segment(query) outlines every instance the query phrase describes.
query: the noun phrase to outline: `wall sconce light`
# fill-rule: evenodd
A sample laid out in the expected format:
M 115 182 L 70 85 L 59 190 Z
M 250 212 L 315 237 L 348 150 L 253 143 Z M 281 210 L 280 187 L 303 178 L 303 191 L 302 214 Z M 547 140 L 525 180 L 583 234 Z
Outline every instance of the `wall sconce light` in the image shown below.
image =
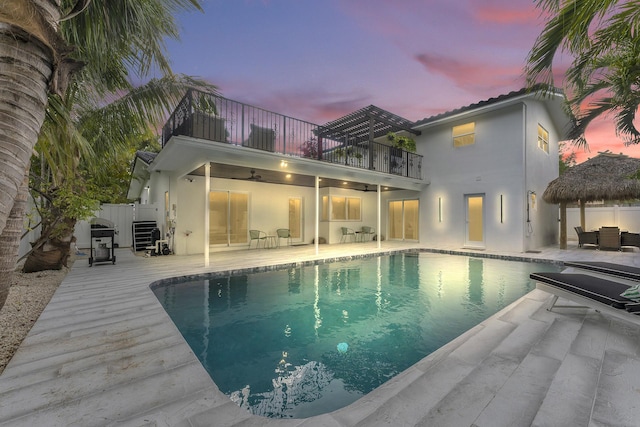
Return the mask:
M 500 223 L 503 223 L 504 221 L 504 195 L 501 194 L 500 197 Z
M 282 168 L 286 168 L 288 165 L 287 161 L 283 160 L 281 160 L 280 167 Z
M 149 190 L 150 189 L 150 185 L 149 187 L 148 185 L 144 187 L 145 190 Z
M 442 199 L 440 196 L 438 199 L 438 222 L 442 223 Z

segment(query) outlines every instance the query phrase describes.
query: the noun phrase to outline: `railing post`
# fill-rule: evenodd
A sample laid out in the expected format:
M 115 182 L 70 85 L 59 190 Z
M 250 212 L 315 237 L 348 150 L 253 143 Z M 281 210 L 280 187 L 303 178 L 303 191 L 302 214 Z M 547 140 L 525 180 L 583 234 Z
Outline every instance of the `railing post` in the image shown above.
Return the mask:
M 245 132 L 245 114 L 244 109 L 245 111 L 245 106 L 246 105 L 242 104 L 241 113 L 241 138 L 240 145 L 244 145 L 243 144 L 245 140 L 244 134 Z
M 283 116 L 283 131 L 282 129 L 283 135 L 283 146 L 282 153 L 285 154 L 286 154 L 286 116 Z

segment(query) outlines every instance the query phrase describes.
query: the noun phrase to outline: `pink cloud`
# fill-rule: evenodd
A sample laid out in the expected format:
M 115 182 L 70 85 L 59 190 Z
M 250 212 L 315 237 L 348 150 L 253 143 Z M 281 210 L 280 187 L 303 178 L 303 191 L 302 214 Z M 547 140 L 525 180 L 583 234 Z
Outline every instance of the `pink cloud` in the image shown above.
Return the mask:
M 455 83 L 458 87 L 475 90 L 479 88 L 498 87 L 503 91 L 507 88 L 520 87 L 524 84 L 521 67 L 510 65 L 499 65 L 487 62 L 475 61 L 465 61 L 442 55 L 429 53 L 415 54 L 415 59 L 428 71 L 445 77 Z
M 486 5 L 484 1 L 474 14 L 478 21 L 485 23 L 510 24 L 529 24 L 534 25 L 539 16 L 539 12 L 531 6 L 527 6 L 526 8 L 516 8 L 511 5 L 507 7 L 505 7 L 494 5 Z

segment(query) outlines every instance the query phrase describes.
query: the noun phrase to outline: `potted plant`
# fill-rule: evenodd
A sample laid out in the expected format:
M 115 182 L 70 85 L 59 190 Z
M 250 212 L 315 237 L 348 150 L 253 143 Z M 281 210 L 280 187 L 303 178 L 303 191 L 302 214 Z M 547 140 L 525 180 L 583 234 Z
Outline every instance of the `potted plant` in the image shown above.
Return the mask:
M 397 134 L 393 132 L 389 132 L 387 135 L 387 139 L 391 142 L 393 147 L 414 153 L 416 152 L 416 144 L 414 139 L 410 137 Z

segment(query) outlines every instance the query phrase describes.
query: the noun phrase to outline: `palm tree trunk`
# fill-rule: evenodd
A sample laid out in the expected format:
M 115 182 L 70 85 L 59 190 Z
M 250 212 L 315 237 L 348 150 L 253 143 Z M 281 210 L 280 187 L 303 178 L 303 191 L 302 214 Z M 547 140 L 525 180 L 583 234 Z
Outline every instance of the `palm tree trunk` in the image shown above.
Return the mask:
M 24 181 L 28 175 L 29 163 L 44 117 L 50 88 L 59 89 L 60 71 L 69 69 L 69 62 L 65 58 L 69 52 L 57 32 L 57 24 L 60 18 L 60 0 L 4 0 L 0 7 L 0 235 L 3 240 L 0 250 L 0 308 L 4 305 L 16 261 L 26 200 Z M 63 82 L 69 76 L 63 72 Z
M 28 177 L 26 174 L 12 208 L 6 222 L 6 226 L 0 235 L 0 309 L 4 304 L 9 292 L 18 256 L 20 241 L 23 229 L 24 215 L 28 197 Z

